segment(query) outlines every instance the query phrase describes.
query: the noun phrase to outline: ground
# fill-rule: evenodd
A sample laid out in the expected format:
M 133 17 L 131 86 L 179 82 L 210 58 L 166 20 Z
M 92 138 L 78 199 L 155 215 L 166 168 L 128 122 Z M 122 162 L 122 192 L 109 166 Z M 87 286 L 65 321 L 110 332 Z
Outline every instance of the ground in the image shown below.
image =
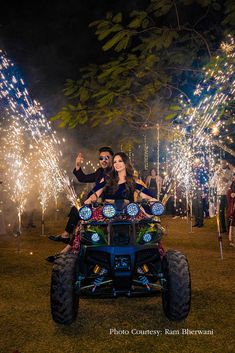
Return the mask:
M 227 234 L 223 240 L 223 250 L 224 260 L 220 259 L 219 245 L 217 239 L 215 220 L 207 220 L 204 228 L 196 228 L 191 234 L 189 225 L 186 220 L 163 217 L 162 222 L 167 228 L 167 234 L 163 240 L 165 249 L 176 249 L 185 253 L 189 260 L 192 282 L 192 302 L 191 311 L 188 317 L 184 322 L 176 323 L 169 322 L 165 317 L 162 310 L 161 297 L 154 298 L 99 300 L 81 300 L 77 321 L 69 327 L 57 325 L 51 320 L 49 299 L 50 295 L 50 287 L 51 265 L 45 261 L 45 257 L 62 249 L 62 245 L 48 240 L 46 236 L 40 236 L 40 225 L 38 221 L 36 229 L 24 230 L 20 240 L 9 234 L 0 236 L 0 246 L 1 250 L 0 261 L 1 280 L 0 291 L 0 338 L 0 353 L 69 353 L 93 352 L 132 353 L 158 352 L 163 353 L 187 352 L 194 353 L 234 352 L 235 343 L 234 336 L 234 293 L 235 271 L 234 267 L 235 249 L 228 246 Z M 66 218 L 61 215 L 58 220 L 46 220 L 46 234 L 50 235 L 62 231 Z M 214 334 L 201 335 L 197 334 L 183 335 L 181 329 L 200 330 L 210 330 Z M 110 335 L 110 329 L 123 330 L 128 334 L 114 334 Z M 133 334 L 132 329 L 143 330 L 145 334 Z M 160 335 L 147 334 L 150 330 L 161 331 Z

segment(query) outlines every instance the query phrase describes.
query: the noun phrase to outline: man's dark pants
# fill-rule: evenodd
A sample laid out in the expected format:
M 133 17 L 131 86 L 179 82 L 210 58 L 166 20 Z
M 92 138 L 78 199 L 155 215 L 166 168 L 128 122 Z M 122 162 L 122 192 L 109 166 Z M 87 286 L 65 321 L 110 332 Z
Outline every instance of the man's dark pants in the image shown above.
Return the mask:
M 70 234 L 72 234 L 74 230 L 77 225 L 80 218 L 79 215 L 77 208 L 74 206 L 73 206 L 70 211 L 69 216 L 68 214 L 69 219 L 66 225 L 65 230 Z
M 193 200 L 193 205 L 192 203 L 194 218 L 195 216 L 195 224 L 202 226 L 203 224 L 203 204 L 201 194 L 202 193 L 198 194 L 197 194 Z
M 226 220 L 226 211 L 228 206 L 227 199 L 226 195 L 220 195 L 219 198 L 219 211 L 220 229 L 221 233 L 225 233 L 227 231 Z

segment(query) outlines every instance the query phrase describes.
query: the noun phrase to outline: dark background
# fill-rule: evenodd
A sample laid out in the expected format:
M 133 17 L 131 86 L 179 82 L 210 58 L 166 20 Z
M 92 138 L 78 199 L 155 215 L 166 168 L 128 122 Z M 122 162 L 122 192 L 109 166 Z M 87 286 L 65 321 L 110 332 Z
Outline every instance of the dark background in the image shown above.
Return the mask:
M 65 1 L 39 1 L 35 2 L 21 1 L 15 4 L 9 0 L 1 7 L 0 18 L 0 47 L 6 51 L 9 57 L 19 68 L 33 98 L 37 98 L 46 109 L 48 115 L 53 114 L 61 107 L 63 99 L 62 91 L 64 82 L 68 78 L 76 79 L 79 75 L 79 69 L 90 63 L 101 63 L 107 58 L 109 54 L 103 52 L 100 45 L 94 33 L 94 29 L 87 27 L 93 21 L 105 17 L 106 11 L 120 11 L 129 12 L 131 9 L 144 7 L 147 1 L 120 0 L 120 1 L 98 0 L 69 0 Z
M 44 108 L 47 118 L 57 113 L 66 102 L 62 91 L 64 83 L 67 78 L 77 79 L 80 74 L 80 69 L 91 63 L 104 63 L 114 51 L 106 52 L 102 51 L 102 44 L 97 39 L 93 28 L 89 28 L 89 23 L 95 20 L 104 18 L 108 10 L 115 12 L 122 11 L 125 17 L 131 10 L 145 8 L 150 0 L 83 0 L 49 1 L 20 1 L 16 3 L 12 1 L 6 1 L 1 5 L 0 18 L 0 48 L 6 51 L 9 58 L 15 63 L 28 87 L 31 98 L 39 100 Z M 106 126 L 97 126 L 93 132 L 88 126 L 80 126 L 75 129 L 60 129 L 59 134 L 66 137 L 68 142 L 65 148 L 65 156 L 70 166 L 81 146 L 85 153 L 89 154 L 88 158 L 94 157 L 94 150 L 104 144 L 111 145 L 115 151 L 120 149 L 119 141 L 122 137 L 123 129 L 112 125 Z M 195 4 L 193 16 L 198 15 L 199 7 Z M 52 123 L 56 127 L 58 123 Z M 93 154 L 89 156 L 91 149 Z

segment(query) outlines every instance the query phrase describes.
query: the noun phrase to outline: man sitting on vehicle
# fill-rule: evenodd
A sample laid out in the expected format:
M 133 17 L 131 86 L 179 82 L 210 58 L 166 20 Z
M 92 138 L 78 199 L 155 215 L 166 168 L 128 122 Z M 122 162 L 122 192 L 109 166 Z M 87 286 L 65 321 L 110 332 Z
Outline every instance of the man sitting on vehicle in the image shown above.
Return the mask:
M 105 179 L 106 174 L 111 170 L 112 160 L 114 153 L 110 147 L 101 147 L 99 150 L 99 161 L 100 167 L 93 173 L 88 174 L 84 174 L 84 173 L 81 167 L 81 164 L 84 158 L 82 154 L 83 153 L 79 153 L 76 159 L 76 164 L 73 172 L 79 182 L 86 183 L 100 183 L 101 179 Z M 53 235 L 49 236 L 49 240 L 58 241 L 68 244 L 70 240 L 70 234 L 72 234 L 78 222 L 79 218 L 77 207 L 73 206 L 70 211 L 69 218 L 63 233 L 59 235 Z M 89 197 L 91 193 L 89 193 L 88 196 Z

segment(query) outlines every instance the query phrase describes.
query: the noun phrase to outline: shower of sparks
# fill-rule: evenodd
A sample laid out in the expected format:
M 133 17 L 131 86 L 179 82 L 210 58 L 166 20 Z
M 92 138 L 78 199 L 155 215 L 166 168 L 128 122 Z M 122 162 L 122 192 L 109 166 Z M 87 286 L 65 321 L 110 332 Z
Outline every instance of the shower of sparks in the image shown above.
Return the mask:
M 223 132 L 223 137 L 226 137 L 226 143 L 233 143 L 232 136 L 226 136 L 227 131 L 225 118 L 228 114 L 228 105 L 234 100 L 235 94 L 234 60 L 235 56 L 235 50 L 234 39 L 229 34 L 227 43 L 222 43 L 220 47 L 220 52 L 204 70 L 205 75 L 201 84 L 197 85 L 194 94 L 197 98 L 197 102 L 194 106 L 191 101 L 183 101 L 183 97 L 181 97 L 182 113 L 176 118 L 179 123 L 174 129 L 175 133 L 178 137 L 168 150 L 168 154 L 172 162 L 172 173 L 173 179 L 177 181 L 178 185 L 184 185 L 186 189 L 186 194 L 192 193 L 196 188 L 194 169 L 196 165 L 204 171 L 209 177 L 213 176 L 215 164 L 215 159 L 220 156 L 216 155 L 214 145 L 220 146 L 224 151 L 232 150 L 225 146 L 221 139 Z M 172 184 L 168 179 L 166 182 L 166 193 L 169 193 L 172 188 Z M 209 182 L 204 184 L 209 186 Z M 232 118 L 230 113 L 229 118 Z
M 40 202 L 42 213 L 42 215 L 44 215 L 47 207 L 48 206 L 48 202 L 51 196 L 51 191 L 50 182 L 51 182 L 50 178 L 50 174 L 48 174 L 48 170 L 41 170 L 39 174 L 39 196 L 38 198 Z
M 25 132 L 18 118 L 9 119 L 9 124 L 8 128 L 5 132 L 4 137 L 1 137 L 1 158 L 4 162 L 5 168 L 5 173 L 4 177 L 6 186 L 11 200 L 16 204 L 19 222 L 19 232 L 21 227 L 21 216 L 24 210 L 28 195 L 30 191 L 31 186 L 30 163 L 30 156 L 27 152 L 27 147 L 25 141 Z M 2 125 L 0 129 L 4 131 L 4 127 Z
M 71 204 L 76 206 L 77 202 L 77 196 L 67 176 L 65 171 L 61 171 L 59 165 L 59 160 L 62 156 L 62 153 L 60 149 L 61 142 L 56 135 L 56 131 L 53 131 L 51 124 L 46 118 L 40 103 L 35 100 L 32 101 L 23 80 L 20 76 L 14 64 L 9 60 L 4 52 L 0 50 L 0 100 L 6 114 L 19 118 L 20 118 L 20 122 L 31 135 L 33 141 L 36 145 L 39 152 L 40 149 L 41 160 L 46 173 L 53 175 L 56 183 L 55 189 L 65 191 L 67 197 L 71 203 Z

